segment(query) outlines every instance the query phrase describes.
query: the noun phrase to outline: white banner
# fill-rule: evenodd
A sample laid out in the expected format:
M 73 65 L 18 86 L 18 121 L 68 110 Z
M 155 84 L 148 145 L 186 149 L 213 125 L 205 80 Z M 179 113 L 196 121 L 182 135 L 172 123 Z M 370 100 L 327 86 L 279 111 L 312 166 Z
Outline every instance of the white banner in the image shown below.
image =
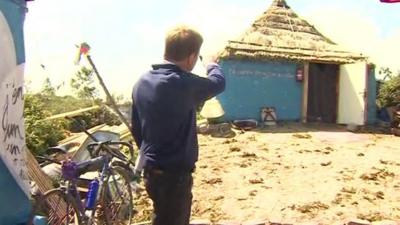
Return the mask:
M 23 95 L 24 71 L 24 64 L 16 65 L 16 57 L 14 43 L 8 24 L 2 13 L 0 11 L 0 96 L 0 157 L 11 173 L 16 181 L 24 192 L 29 196 L 29 182 L 27 174 L 26 159 L 26 153 L 23 111 L 24 104 Z

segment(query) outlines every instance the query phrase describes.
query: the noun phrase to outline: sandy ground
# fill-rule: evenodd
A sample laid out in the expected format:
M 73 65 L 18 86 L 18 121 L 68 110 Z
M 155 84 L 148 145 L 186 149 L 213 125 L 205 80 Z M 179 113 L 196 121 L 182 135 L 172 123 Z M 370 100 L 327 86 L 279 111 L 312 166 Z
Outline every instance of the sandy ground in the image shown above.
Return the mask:
M 387 219 L 400 220 L 400 138 L 378 132 L 372 133 L 367 131 L 356 133 L 347 132 L 343 126 L 312 124 L 305 125 L 295 124 L 285 124 L 280 126 L 244 132 L 236 131 L 233 137 L 221 138 L 199 135 L 200 157 L 194 177 L 192 219 L 201 218 L 215 221 L 231 220 L 240 222 L 258 220 L 265 220 L 283 222 L 316 222 L 327 224 L 351 218 L 357 218 L 373 221 Z M 149 218 L 151 211 L 151 202 L 143 192 L 141 197 L 137 200 L 138 214 L 135 220 L 142 221 Z

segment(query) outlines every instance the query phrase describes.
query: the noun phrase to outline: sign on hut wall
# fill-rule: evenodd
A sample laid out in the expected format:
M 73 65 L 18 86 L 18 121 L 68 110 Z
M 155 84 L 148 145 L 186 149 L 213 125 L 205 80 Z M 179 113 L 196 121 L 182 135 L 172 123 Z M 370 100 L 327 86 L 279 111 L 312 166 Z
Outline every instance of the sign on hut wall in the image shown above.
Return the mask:
M 282 71 L 276 71 L 260 70 L 246 69 L 244 68 L 232 67 L 228 69 L 228 73 L 235 76 L 254 76 L 261 77 L 280 78 L 293 79 L 293 72 L 282 73 Z
M 0 155 L 1 159 L 7 167 L 14 178 L 21 188 L 27 195 L 29 192 L 25 153 L 26 149 L 25 144 L 24 121 L 23 114 L 23 75 L 24 69 L 23 64 L 17 65 L 15 47 L 12 34 L 8 25 L 7 21 L 0 10 L 0 32 L 1 36 L 0 41 L 0 54 L 2 58 L 0 61 L 0 120 L 1 124 L 0 129 Z
M 264 62 L 249 61 L 229 60 L 224 60 L 220 63 L 226 77 L 226 86 L 228 87 L 218 98 L 225 112 L 225 119 L 229 120 L 242 119 L 253 119 L 260 120 L 261 107 L 274 107 L 276 110 L 277 117 L 283 120 L 298 120 L 301 116 L 302 83 L 296 81 L 296 70 L 297 66 L 295 63 L 274 61 Z

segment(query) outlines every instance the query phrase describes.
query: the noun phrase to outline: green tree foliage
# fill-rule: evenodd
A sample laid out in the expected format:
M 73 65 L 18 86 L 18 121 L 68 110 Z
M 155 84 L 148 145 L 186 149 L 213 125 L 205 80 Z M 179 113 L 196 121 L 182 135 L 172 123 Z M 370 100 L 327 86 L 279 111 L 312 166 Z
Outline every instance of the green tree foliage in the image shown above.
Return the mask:
M 51 115 L 49 111 L 46 110 L 46 104 L 42 101 L 42 97 L 39 95 L 26 94 L 24 98 L 25 98 L 24 114 L 25 119 L 26 141 L 27 147 L 35 154 L 44 154 L 48 147 L 56 145 L 58 141 L 66 137 L 65 136 L 64 129 L 65 125 L 65 121 L 61 120 L 46 120 L 44 119 Z
M 389 80 L 384 82 L 380 88 L 378 98 L 378 102 L 381 107 L 386 107 L 393 106 L 399 104 L 400 104 L 400 74 L 396 76 Z
M 50 112 L 52 116 L 53 115 L 71 111 L 92 106 L 94 102 L 90 99 L 79 99 L 69 95 L 65 96 L 57 96 L 56 93 L 57 89 L 52 84 L 49 78 L 46 78 L 43 85 L 40 93 L 34 94 L 35 97 L 40 99 L 45 106 L 46 104 L 46 110 Z
M 56 96 L 56 95 L 44 100 L 47 106 L 47 110 L 53 115 L 59 114 L 76 110 L 89 107 L 93 105 L 93 101 L 84 99 L 79 99 L 69 95 L 65 96 Z
M 98 95 L 95 89 L 91 71 L 83 67 L 71 81 L 71 86 L 75 87 L 75 89 L 79 98 L 71 96 L 56 96 L 57 88 L 53 87 L 49 78 L 46 79 L 40 93 L 35 94 L 29 93 L 25 95 L 25 103 L 24 114 L 25 120 L 26 142 L 28 148 L 35 154 L 45 154 L 45 151 L 51 146 L 55 146 L 60 140 L 64 139 L 69 131 L 79 131 L 72 121 L 61 119 L 45 120 L 50 116 L 89 107 L 95 104 L 102 105 L 101 99 L 96 99 Z M 77 118 L 84 120 L 89 128 L 105 123 L 109 125 L 117 125 L 121 124 L 117 116 L 104 105 L 98 109 L 83 113 Z
M 97 90 L 96 89 L 94 81 L 93 72 L 92 70 L 85 67 L 82 67 L 75 75 L 71 80 L 70 85 L 75 90 L 75 94 L 79 97 L 78 98 L 89 100 L 94 100 L 98 98 L 99 94 Z
M 392 79 L 393 77 L 393 73 L 390 69 L 386 67 L 382 67 L 382 69 L 381 67 L 378 73 L 383 76 L 383 81 L 387 80 L 388 79 Z
M 125 97 L 121 94 L 113 93 L 111 96 L 116 104 L 119 105 L 123 102 L 124 98 Z M 111 105 L 111 101 L 109 97 L 107 97 L 106 100 L 105 104 L 107 105 Z
M 55 96 L 48 98 L 42 94 L 25 94 L 25 104 L 24 113 L 25 121 L 26 141 L 28 148 L 35 154 L 44 154 L 49 147 L 57 145 L 58 142 L 66 137 L 66 133 L 73 132 L 80 132 L 80 129 L 71 121 L 64 119 L 45 120 L 47 118 L 56 114 L 72 111 L 79 108 L 88 107 L 81 104 L 82 100 L 69 96 L 59 97 L 61 96 Z M 104 123 L 108 125 L 120 125 L 121 123 L 117 116 L 105 106 L 103 106 L 98 109 L 83 113 L 76 118 L 84 120 L 88 128 L 94 127 Z M 67 102 L 71 104 L 69 107 L 64 104 Z M 85 107 L 80 107 L 76 108 L 78 104 Z
M 116 125 L 120 125 L 121 123 L 117 115 L 113 113 L 110 109 L 105 106 L 101 106 L 100 108 L 87 112 L 85 112 L 80 115 L 75 117 L 77 119 L 85 121 L 87 128 L 91 128 L 102 124 L 106 124 L 110 126 Z M 76 132 L 80 131 L 80 129 L 76 124 L 71 121 L 70 120 L 68 130 L 73 131 L 71 132 Z
M 56 90 L 52 85 L 49 77 L 47 77 L 44 82 L 41 92 L 43 95 L 48 96 L 55 96 Z

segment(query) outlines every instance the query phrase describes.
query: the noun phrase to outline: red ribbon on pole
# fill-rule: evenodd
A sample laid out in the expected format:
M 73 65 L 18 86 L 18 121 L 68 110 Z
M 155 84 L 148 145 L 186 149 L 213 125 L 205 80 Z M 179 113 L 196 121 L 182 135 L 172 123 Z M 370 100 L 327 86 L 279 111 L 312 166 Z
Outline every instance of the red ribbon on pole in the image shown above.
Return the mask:
M 88 54 L 90 50 L 90 46 L 85 42 L 84 42 L 79 45 L 81 46 L 76 46 L 80 49 L 78 49 L 78 53 L 76 58 L 75 60 L 75 64 L 79 64 L 82 55 L 86 55 Z

